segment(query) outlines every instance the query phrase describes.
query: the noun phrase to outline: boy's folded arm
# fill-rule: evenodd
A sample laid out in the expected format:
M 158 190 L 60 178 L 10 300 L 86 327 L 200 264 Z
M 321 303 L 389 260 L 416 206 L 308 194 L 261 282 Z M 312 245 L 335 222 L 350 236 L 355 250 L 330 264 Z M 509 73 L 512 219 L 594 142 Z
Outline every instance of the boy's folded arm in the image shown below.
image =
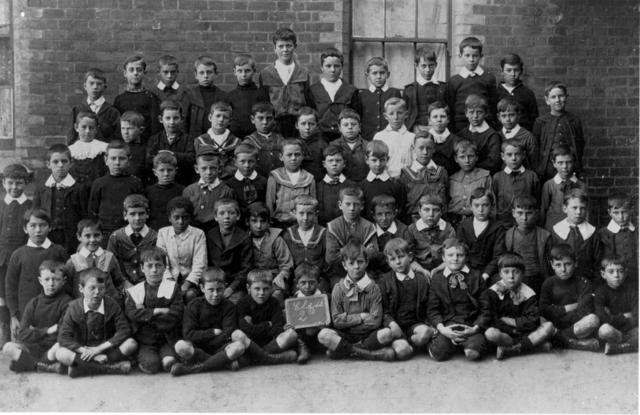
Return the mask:
M 360 314 L 348 314 L 345 312 L 341 313 L 332 315 L 333 326 L 338 329 L 348 328 L 352 327 L 357 326 L 363 323 L 363 319 L 361 318 Z
M 123 311 L 118 308 L 115 313 L 114 317 L 115 321 L 115 326 L 116 330 L 114 334 L 107 342 L 116 347 L 123 343 L 127 338 L 131 336 L 131 329 L 128 321 Z
M 73 320 L 71 314 L 68 310 L 65 314 L 62 323 L 59 327 L 58 334 L 58 342 L 60 346 L 68 349 L 72 351 L 76 351 L 78 349 L 83 346 L 75 339 L 74 332 L 74 327 L 76 323 Z
M 140 323 L 150 323 L 154 316 L 154 308 L 138 308 L 128 292 L 125 299 L 125 314 L 130 321 Z

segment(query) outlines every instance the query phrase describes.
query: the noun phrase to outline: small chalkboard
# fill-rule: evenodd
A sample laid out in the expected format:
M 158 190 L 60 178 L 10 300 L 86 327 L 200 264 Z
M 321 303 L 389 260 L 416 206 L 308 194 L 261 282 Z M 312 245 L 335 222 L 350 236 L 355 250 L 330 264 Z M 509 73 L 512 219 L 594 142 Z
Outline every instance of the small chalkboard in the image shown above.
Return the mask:
M 311 296 L 290 298 L 285 300 L 285 311 L 287 323 L 292 325 L 297 329 L 329 325 L 331 321 L 328 298 L 326 294 L 320 294 Z

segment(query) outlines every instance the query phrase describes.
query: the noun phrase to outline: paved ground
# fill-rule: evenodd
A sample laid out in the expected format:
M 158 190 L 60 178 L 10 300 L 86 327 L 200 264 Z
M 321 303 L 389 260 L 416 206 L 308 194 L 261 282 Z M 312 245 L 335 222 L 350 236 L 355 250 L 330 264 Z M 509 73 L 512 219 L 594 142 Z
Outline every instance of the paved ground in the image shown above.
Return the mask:
M 319 356 L 305 367 L 293 365 L 248 368 L 235 373 L 221 372 L 177 378 L 164 374 L 149 376 L 136 372 L 128 376 L 109 376 L 73 379 L 53 374 L 14 374 L 9 372 L 7 358 L 0 358 L 0 411 L 142 411 L 165 412 L 171 411 L 210 412 L 473 412 L 638 413 L 638 354 L 613 356 L 573 351 L 562 351 L 507 360 L 499 362 L 490 357 L 478 363 L 469 363 L 459 356 L 448 362 L 437 363 L 421 355 L 409 361 L 392 363 L 349 361 L 335 362 Z

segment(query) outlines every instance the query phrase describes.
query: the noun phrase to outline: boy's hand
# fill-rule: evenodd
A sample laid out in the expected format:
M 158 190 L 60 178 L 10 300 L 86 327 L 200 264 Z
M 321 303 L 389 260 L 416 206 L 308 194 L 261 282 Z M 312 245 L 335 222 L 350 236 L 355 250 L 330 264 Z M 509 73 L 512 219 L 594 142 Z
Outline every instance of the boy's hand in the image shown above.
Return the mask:
M 429 279 L 431 278 L 431 274 L 428 270 L 421 266 L 418 262 L 414 261 L 410 264 L 410 269 L 415 273 L 420 273 L 426 275 Z
M 10 328 L 11 334 L 14 339 L 17 338 L 18 332 L 20 329 L 20 322 L 18 318 L 16 317 L 11 317 Z
M 154 308 L 153 314 L 156 315 L 162 315 L 169 314 L 170 310 L 169 308 Z
M 506 317 L 502 317 L 500 320 L 504 323 L 512 327 L 516 327 L 516 322 L 514 318 Z
M 490 278 L 490 275 L 487 273 L 483 273 L 482 276 L 483 280 L 486 281 Z
M 287 323 L 283 326 L 283 330 L 285 331 L 290 329 L 295 330 L 295 328 L 292 324 L 288 323 Z
M 451 326 L 445 326 L 441 323 L 440 323 L 437 328 L 440 333 L 441 334 L 446 337 L 450 339 L 455 344 L 457 344 L 464 341 L 466 339 L 462 337 L 460 335 L 461 332 L 452 330 Z
M 181 287 L 181 291 L 183 295 L 194 285 L 190 282 L 191 281 L 185 280 L 182 285 Z
M 253 324 L 252 321 L 252 320 L 251 316 L 247 316 L 249 315 L 245 316 L 244 315 L 244 319 L 247 323 L 252 324 Z
M 287 286 L 287 284 L 286 280 L 288 276 L 287 272 L 282 271 L 274 278 L 273 283 L 275 285 L 279 288 L 283 290 L 286 290 Z
M 213 332 L 214 332 L 214 336 L 215 334 L 216 336 L 221 334 L 222 332 L 222 330 L 221 329 L 215 328 Z
M 84 347 L 80 349 L 77 350 L 82 352 L 81 353 L 81 359 L 85 361 L 89 361 L 101 353 L 101 350 L 97 347 Z
M 568 304 L 564 307 L 566 312 L 569 312 L 577 310 L 578 306 L 578 303 L 571 303 L 573 304 Z
M 360 313 L 360 317 L 362 321 L 363 321 L 370 317 L 371 315 L 370 313 L 366 313 L 362 312 L 364 313 Z
M 104 354 L 99 354 L 95 356 L 93 360 L 98 363 L 101 364 L 106 364 L 108 361 L 108 357 Z
M 388 326 L 394 338 L 401 338 L 402 336 L 402 331 L 399 325 L 394 321 L 392 321 Z
M 634 315 L 630 312 L 626 312 L 628 313 L 624 313 L 623 316 L 628 319 L 631 319 L 633 316 Z
M 473 335 L 477 334 L 478 330 L 475 325 L 474 327 L 473 327 L 465 325 L 461 325 L 463 328 L 463 330 L 459 332 L 460 336 L 464 338 L 465 339 Z
M 50 326 L 45 333 L 50 335 L 56 333 L 58 330 L 58 326 L 57 324 Z
M 234 292 L 234 291 L 231 287 L 227 287 L 224 291 L 224 296 L 225 298 L 229 298 Z

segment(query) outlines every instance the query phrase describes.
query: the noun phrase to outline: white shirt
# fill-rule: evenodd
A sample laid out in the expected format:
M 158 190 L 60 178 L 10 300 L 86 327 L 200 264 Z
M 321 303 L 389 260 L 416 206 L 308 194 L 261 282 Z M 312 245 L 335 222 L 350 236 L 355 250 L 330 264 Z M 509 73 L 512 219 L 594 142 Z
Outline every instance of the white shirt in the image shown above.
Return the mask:
M 516 136 L 520 129 L 521 128 L 519 124 L 516 124 L 516 125 L 512 130 L 508 131 L 503 127 L 502 130 L 502 132 L 504 136 L 506 139 L 510 139 Z
M 469 131 L 472 132 L 482 133 L 486 131 L 490 128 L 486 121 L 482 121 L 484 122 L 478 127 L 475 127 L 471 125 L 469 125 Z
M 222 146 L 222 145 L 227 139 L 230 133 L 230 129 L 226 129 L 222 134 L 215 134 L 211 128 L 207 131 L 207 133 L 218 146 Z
M 52 175 L 49 176 L 49 177 L 44 184 L 47 187 L 54 188 L 52 187 L 61 188 L 65 188 L 72 187 L 76 182 L 74 178 L 69 174 L 66 175 L 60 182 L 56 182 Z
M 99 247 L 96 251 L 92 252 L 87 249 L 87 248 L 83 246 L 78 252 L 79 255 L 85 258 L 87 258 L 91 255 L 96 256 L 94 257 L 99 257 L 103 255 L 105 251 L 103 248 Z
M 320 81 L 324 88 L 328 94 L 332 102 L 335 100 L 335 96 L 342 84 L 342 80 L 340 79 L 334 82 L 331 82 L 323 78 Z
M 513 90 L 517 87 L 515 86 L 509 86 L 505 84 L 507 83 L 501 83 L 500 85 L 511 95 L 513 95 Z
M 372 281 L 366 272 L 365 274 L 356 284 L 359 289 L 360 290 L 364 290 Z M 347 285 L 347 280 L 353 282 L 348 275 L 346 278 L 345 276 L 344 284 L 346 288 L 350 288 Z
M 131 226 L 132 225 L 127 225 L 124 230 L 126 235 L 130 237 L 133 233 L 134 235 L 134 231 Z M 143 238 L 149 233 L 149 227 L 146 225 L 144 225 L 144 226 L 139 233 Z
M 404 125 L 397 131 L 392 130 L 390 124 L 382 130 L 376 133 L 373 139 L 382 141 L 389 147 L 389 160 L 387 166 L 387 171 L 391 177 L 398 177 L 401 173 L 402 168 L 410 166 L 412 161 L 412 154 L 411 150 L 414 140 L 415 134 L 409 131 Z
M 570 232 L 572 226 L 576 226 L 583 239 L 585 240 L 592 236 L 596 229 L 594 226 L 585 221 L 579 224 L 575 225 L 570 224 L 566 218 L 565 219 L 555 224 L 553 227 L 554 232 L 564 240 L 567 239 Z
M 622 229 L 619 224 L 618 224 L 613 220 L 611 220 L 607 226 L 608 230 L 615 234 L 619 233 Z M 627 227 L 631 232 L 635 231 L 635 227 L 632 223 L 628 223 Z
M 459 75 L 466 79 L 470 76 L 479 76 L 483 74 L 484 70 L 479 66 L 477 66 L 474 70 L 473 72 L 468 70 L 465 66 L 460 70 Z
M 489 221 L 485 221 L 483 222 L 479 221 L 474 217 L 473 221 L 472 222 L 474 231 L 474 235 L 477 237 L 488 227 L 489 223 Z
M 94 310 L 90 309 L 88 305 L 88 301 L 85 299 L 83 299 L 83 304 L 84 312 L 85 314 L 90 311 L 96 312 L 101 314 L 104 315 L 105 313 L 104 298 L 101 302 L 98 308 Z
M 394 235 L 397 233 L 398 229 L 396 224 L 394 220 L 387 230 L 382 229 L 378 224 L 374 225 L 376 226 L 376 233 L 378 237 L 383 235 L 386 231 Z
M 53 244 L 49 238 L 46 238 L 44 242 L 40 245 L 36 245 L 31 239 L 28 240 L 26 246 L 34 248 L 40 248 L 47 249 L 53 245 Z
M 298 227 L 298 232 L 301 240 L 304 246 L 308 246 L 307 245 L 312 235 L 315 228 L 315 226 L 307 230 L 303 230 L 299 228 Z
M 429 132 L 434 138 L 435 143 L 437 144 L 441 144 L 445 142 L 449 136 L 450 132 L 447 127 L 442 134 L 438 134 L 433 128 L 430 128 Z
M 27 196 L 23 193 L 17 198 L 13 198 L 8 194 L 5 195 L 4 200 L 5 204 L 9 205 L 10 203 L 14 201 L 19 202 L 17 203 L 21 205 L 23 204 L 28 200 Z
M 370 84 L 369 85 L 369 91 L 373 93 L 376 92 L 376 88 L 377 89 L 374 85 Z M 387 84 L 385 83 L 380 89 L 384 92 L 386 92 L 389 88 Z
M 247 177 L 242 174 L 239 170 L 236 170 L 234 176 L 238 181 L 242 181 L 247 178 L 251 180 L 255 180 L 256 179 L 258 175 L 256 171 L 255 170 Z
M 409 270 L 409 271 L 407 274 L 396 272 L 395 275 L 398 280 L 402 282 L 403 281 L 406 279 L 407 279 L 411 280 L 415 278 L 415 274 L 413 270 Z
M 367 174 L 366 179 L 368 182 L 372 182 L 376 179 L 378 179 L 384 182 L 388 181 L 390 177 L 386 169 L 382 174 L 378 175 L 375 174 L 371 171 Z
M 292 184 L 298 183 L 300 178 L 301 172 L 301 170 L 296 171 L 298 172 L 293 172 L 287 171 L 287 175 L 288 175 L 290 179 Z
M 102 96 L 101 97 L 95 100 L 96 101 L 91 101 L 88 97 L 87 99 L 87 103 L 92 111 L 96 114 L 98 113 L 102 105 L 105 103 L 106 99 Z
M 108 144 L 104 142 L 99 140 L 94 139 L 89 142 L 84 142 L 79 140 L 70 145 L 69 148 L 72 158 L 77 160 L 92 159 L 106 152 L 107 146 Z
M 277 72 L 282 81 L 286 85 L 290 80 L 295 67 L 295 61 L 288 65 L 282 63 L 281 61 L 277 60 L 274 65 Z

